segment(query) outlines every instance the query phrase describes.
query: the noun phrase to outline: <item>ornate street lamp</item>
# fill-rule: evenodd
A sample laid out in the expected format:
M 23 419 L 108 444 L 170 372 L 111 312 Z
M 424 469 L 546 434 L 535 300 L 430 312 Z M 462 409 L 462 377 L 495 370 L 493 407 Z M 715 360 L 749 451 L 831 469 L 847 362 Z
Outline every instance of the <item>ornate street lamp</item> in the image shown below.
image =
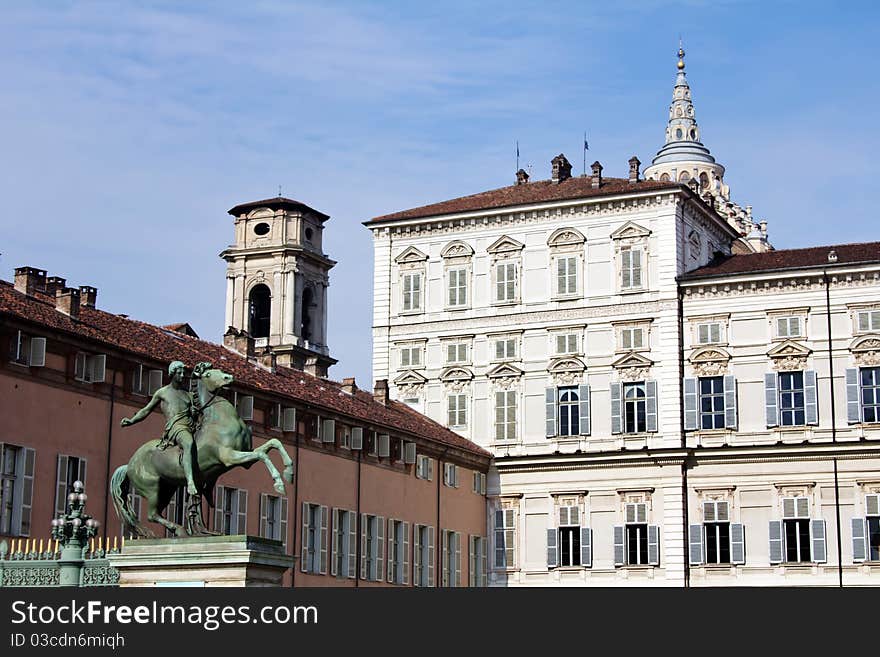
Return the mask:
M 78 586 L 80 574 L 83 563 L 83 555 L 89 540 L 97 535 L 100 523 L 83 511 L 88 497 L 84 491 L 84 484 L 80 481 L 74 481 L 73 490 L 67 497 L 68 502 L 67 513 L 51 521 L 51 528 L 52 537 L 59 542 L 61 547 L 60 566 L 60 586 Z

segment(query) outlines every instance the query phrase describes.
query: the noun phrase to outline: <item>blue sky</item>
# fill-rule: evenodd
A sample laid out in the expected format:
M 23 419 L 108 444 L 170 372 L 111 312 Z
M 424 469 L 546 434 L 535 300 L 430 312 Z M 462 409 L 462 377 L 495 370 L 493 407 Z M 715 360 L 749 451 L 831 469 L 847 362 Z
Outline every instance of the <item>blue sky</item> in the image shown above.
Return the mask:
M 646 164 L 661 145 L 674 77 L 678 35 L 685 39 L 687 70 L 704 142 L 726 168 L 734 199 L 769 221 L 770 239 L 780 248 L 880 239 L 874 195 L 878 138 L 880 10 L 871 2 L 576 2 L 313 2 L 8 2 L 0 7 L 0 74 L 3 84 L 0 190 L 3 201 L 0 277 L 11 281 L 14 266 L 31 265 L 99 289 L 98 306 L 153 323 L 189 321 L 203 338 L 220 341 L 224 327 L 225 263 L 216 256 L 233 237 L 228 209 L 237 203 L 273 196 L 278 190 L 329 214 L 324 249 L 339 263 L 330 274 L 330 347 L 341 363 L 330 370 L 333 378 L 355 375 L 363 388 L 370 385 L 372 239 L 361 223 L 372 216 L 510 184 L 515 170 L 514 142 L 519 139 L 522 164 L 532 164 L 533 178 L 549 178 L 550 158 L 564 151 L 580 174 L 582 133 L 588 131 L 590 162 L 599 158 L 609 176 L 624 176 L 633 153 Z

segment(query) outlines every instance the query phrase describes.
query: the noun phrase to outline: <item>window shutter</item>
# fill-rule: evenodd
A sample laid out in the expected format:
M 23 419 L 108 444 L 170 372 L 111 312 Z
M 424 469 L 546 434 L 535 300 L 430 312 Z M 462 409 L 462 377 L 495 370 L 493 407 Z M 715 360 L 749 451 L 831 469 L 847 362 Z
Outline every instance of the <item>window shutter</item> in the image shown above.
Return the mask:
M 725 418 L 725 426 L 727 429 L 736 430 L 738 424 L 736 378 L 732 375 L 725 375 L 723 380 L 724 388 Z
M 330 560 L 330 574 L 333 576 L 342 576 L 342 573 L 337 573 L 337 559 L 341 549 L 344 547 L 339 544 L 340 529 L 341 527 L 340 517 L 342 512 L 335 507 L 332 511 L 332 529 L 331 527 L 332 538 Z
M 817 384 L 817 376 L 815 370 L 808 370 L 804 372 L 804 392 L 805 414 L 805 420 L 807 425 L 818 425 Z
M 427 477 L 428 481 L 433 481 L 434 462 L 432 459 L 428 458 L 427 461 Z
M 683 380 L 684 400 L 684 428 L 686 431 L 698 429 L 697 388 L 697 378 L 688 377 Z
M 221 486 L 217 486 L 215 492 L 214 523 L 214 531 L 220 534 L 224 534 L 223 527 L 223 512 L 225 497 L 225 487 Z M 170 505 L 166 513 L 166 517 L 171 519 Z M 172 502 L 174 501 L 174 497 L 172 497 Z
M 381 582 L 384 578 L 385 562 L 385 544 L 384 527 L 385 523 L 383 517 L 376 517 L 377 533 L 377 539 L 376 580 Z
M 66 511 L 67 497 L 68 492 L 67 487 L 67 479 L 68 457 L 63 455 L 58 455 L 57 461 L 56 488 L 55 513 L 56 517 L 60 515 L 64 515 Z
M 547 565 L 549 569 L 557 567 L 558 563 L 557 528 L 547 528 Z
M 631 250 L 632 260 L 632 287 L 640 287 L 642 284 L 642 266 L 641 259 L 642 251 L 638 249 Z
M 294 408 L 284 408 L 282 412 L 282 430 L 286 432 L 294 432 L 297 430 L 296 409 Z
M 765 404 L 766 426 L 770 428 L 778 426 L 778 403 L 777 380 L 777 374 L 774 372 L 765 372 Z
M 730 558 L 732 564 L 741 565 L 745 563 L 745 552 L 744 529 L 744 525 L 740 523 L 731 523 L 730 528 Z
M 410 522 L 403 522 L 403 529 L 402 570 L 402 582 L 405 586 L 409 584 L 409 544 Z
M 648 561 L 649 565 L 659 565 L 659 527 L 656 525 L 648 525 Z
M 783 542 L 782 521 L 769 521 L 769 560 L 771 564 L 777 564 L 783 562 Z
M 260 513 L 259 536 L 267 538 L 274 538 L 267 534 L 267 516 L 268 496 L 265 494 L 260 494 L 260 507 L 259 511 Z
M 622 434 L 622 406 L 621 402 L 622 390 L 622 383 L 611 383 L 610 389 L 611 393 L 611 434 Z
M 455 564 L 454 579 L 453 586 L 457 587 L 461 587 L 461 567 L 462 563 L 461 558 L 461 533 L 456 532 L 453 534 L 455 543 L 455 553 L 454 551 Z
M 579 423 L 581 435 L 590 435 L 591 431 L 590 408 L 590 388 L 588 384 L 581 384 L 579 387 Z
M 360 525 L 361 537 L 360 564 L 360 579 L 365 580 L 367 579 L 367 556 L 366 552 L 367 548 L 367 535 L 368 531 L 367 526 L 368 520 L 367 515 L 362 513 L 361 516 L 361 527 Z
M 622 284 L 622 288 L 628 288 L 633 285 L 631 276 L 632 256 L 632 251 L 629 249 L 625 249 L 621 251 L 621 262 Z
M 353 427 L 351 430 L 351 450 L 363 450 L 363 428 L 359 427 Z
M 470 535 L 469 538 L 468 565 L 468 573 L 469 575 L 468 586 L 472 588 L 476 586 L 476 577 L 477 575 L 475 566 L 476 562 L 476 553 L 478 549 L 477 540 L 477 536 Z
M 30 349 L 28 365 L 32 367 L 41 367 L 45 366 L 46 338 L 42 337 L 32 337 L 30 343 Z
M 279 522 L 280 536 L 285 552 L 287 547 L 288 515 L 288 502 L 285 496 L 280 499 L 280 518 Z
M 19 457 L 23 462 L 23 466 L 20 470 L 23 476 L 18 480 L 21 482 L 18 492 L 18 498 L 20 501 L 20 512 L 17 519 L 18 530 L 18 534 L 25 537 L 30 536 L 31 532 L 33 485 L 35 466 L 35 449 L 24 447 Z M 0 456 L 2 456 L 2 448 L 0 448 Z
M 386 577 L 386 581 L 390 583 L 394 581 L 394 567 L 397 554 L 396 535 L 394 529 L 394 522 L 391 518 L 387 518 L 387 549 L 388 559 Z
M 487 556 L 487 540 L 484 536 L 480 541 L 480 550 L 481 548 L 480 561 L 481 565 L 479 586 L 483 587 L 487 587 L 487 565 L 488 561 Z
M 585 567 L 591 567 L 592 563 L 592 535 L 590 527 L 581 527 L 580 532 L 581 565 Z
M 147 393 L 151 395 L 153 394 L 162 387 L 163 379 L 163 374 L 162 370 L 149 370 L 148 375 L 148 386 Z
M 405 445 L 405 458 L 404 460 L 406 464 L 414 464 L 416 461 L 416 444 L 413 442 L 407 442 Z
M 847 423 L 852 424 L 861 422 L 861 413 L 860 394 L 858 376 L 859 378 L 859 368 L 847 368 L 845 373 L 847 404 Z
M 880 515 L 880 494 L 870 494 L 865 497 L 866 516 L 875 516 Z
M 783 518 L 793 518 L 797 517 L 797 514 L 795 506 L 795 497 L 785 497 L 782 501 L 783 514 Z
M 719 522 L 724 522 L 729 521 L 729 503 L 726 501 L 718 501 L 715 503 L 716 509 L 716 517 Z
M 689 561 L 690 565 L 699 565 L 703 563 L 703 524 L 693 524 L 689 526 Z
M 648 432 L 658 432 L 657 402 L 657 384 L 655 380 L 648 380 L 645 382 L 646 394 L 646 428 Z
M 821 519 L 814 519 L 810 521 L 810 529 L 812 545 L 812 553 L 813 561 L 817 563 L 823 563 L 827 561 L 825 524 L 825 521 Z
M 301 572 L 308 572 L 308 540 L 310 516 L 308 503 L 302 503 L 302 517 L 303 521 L 301 543 Z
M 247 534 L 247 509 L 248 491 L 240 489 L 238 492 L 237 507 L 237 519 L 236 534 Z
M 99 383 L 104 382 L 106 371 L 106 355 L 100 354 L 91 357 L 89 365 L 90 372 L 90 376 L 89 380 L 94 383 Z
M 556 429 L 557 391 L 555 387 L 546 387 L 545 392 L 546 420 L 546 437 L 552 437 L 556 435 Z
M 435 586 L 435 577 L 434 573 L 435 563 L 435 532 L 434 527 L 428 527 L 428 586 L 431 587 Z
M 320 509 L 321 524 L 320 529 L 320 553 L 319 570 L 320 574 L 327 574 L 328 532 L 328 506 L 321 506 Z
M 87 460 L 84 458 L 79 458 L 78 479 L 83 485 L 85 487 L 87 483 L 87 477 L 86 479 L 87 471 Z
M 75 379 L 80 380 L 85 380 L 86 372 L 86 353 L 78 352 L 75 357 L 75 368 L 74 375 Z
M 331 419 L 323 419 L 321 426 L 321 441 L 324 443 L 335 443 L 335 420 Z
M 621 566 L 625 565 L 625 535 L 624 526 L 618 525 L 613 527 L 613 546 L 614 566 Z
M 459 466 L 454 464 L 452 467 L 453 475 L 453 484 L 455 488 L 459 487 Z
M 795 497 L 796 503 L 797 517 L 802 518 L 809 518 L 809 499 L 805 497 Z
M 449 565 L 449 546 L 448 544 L 449 532 L 445 530 L 441 530 L 441 566 L 440 583 L 441 587 L 448 587 L 449 585 L 448 579 Z
M 253 403 L 254 401 L 253 396 L 247 395 L 239 397 L 238 411 L 240 419 L 245 420 L 253 420 Z
M 865 561 L 867 556 L 866 543 L 866 522 L 864 518 L 851 518 L 852 538 L 853 562 L 861 562 Z
M 356 576 L 357 560 L 357 515 L 351 511 L 344 511 L 344 530 L 348 537 L 347 562 L 347 577 L 353 580 Z
M 378 437 L 378 457 L 390 457 L 390 438 L 388 434 L 379 434 Z

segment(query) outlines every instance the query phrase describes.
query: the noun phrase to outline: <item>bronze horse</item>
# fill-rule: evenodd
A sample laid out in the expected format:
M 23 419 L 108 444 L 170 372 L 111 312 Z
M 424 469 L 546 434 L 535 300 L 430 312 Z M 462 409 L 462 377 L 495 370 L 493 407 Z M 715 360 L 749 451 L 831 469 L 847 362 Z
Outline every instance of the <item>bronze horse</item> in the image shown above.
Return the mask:
M 271 439 L 253 450 L 251 429 L 240 419 L 234 406 L 218 392 L 232 383 L 234 377 L 218 369 L 207 369 L 198 376 L 198 396 L 201 413 L 199 427 L 195 434 L 197 453 L 197 466 L 199 495 L 205 497 L 209 505 L 213 507 L 213 490 L 217 480 L 224 473 L 237 466 L 248 468 L 258 460 L 263 461 L 273 479 L 275 491 L 283 495 L 285 491 L 284 481 L 293 482 L 293 462 L 279 440 Z M 111 478 L 111 495 L 117 514 L 136 536 L 151 537 L 155 535 L 140 523 L 130 504 L 129 493 L 132 488 L 147 501 L 147 520 L 159 523 L 178 536 L 188 533 L 206 533 L 199 517 L 198 524 L 203 531 L 188 532 L 186 528 L 161 516 L 179 487 L 186 484 L 186 477 L 180 459 L 180 449 L 159 449 L 160 440 L 154 439 L 141 445 L 127 464 L 116 469 Z M 281 476 L 267 455 L 273 449 L 279 450 L 285 467 Z

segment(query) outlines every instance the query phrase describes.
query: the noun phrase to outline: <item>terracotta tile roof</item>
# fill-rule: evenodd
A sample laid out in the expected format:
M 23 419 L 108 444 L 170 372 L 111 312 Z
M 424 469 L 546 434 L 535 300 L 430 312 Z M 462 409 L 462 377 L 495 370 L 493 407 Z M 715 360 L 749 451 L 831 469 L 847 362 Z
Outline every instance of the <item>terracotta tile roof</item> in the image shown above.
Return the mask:
M 56 330 L 105 344 L 141 357 L 169 363 L 173 360 L 182 360 L 189 368 L 201 361 L 207 361 L 233 375 L 238 384 L 277 397 L 286 398 L 340 414 L 379 427 L 385 427 L 432 440 L 488 459 L 492 454 L 400 402 L 393 401 L 387 406 L 375 401 L 371 391 L 357 390 L 353 395 L 343 392 L 340 383 L 312 376 L 302 371 L 280 367 L 273 373 L 220 345 L 167 329 L 93 308 L 81 307 L 77 321 L 55 309 L 54 300 L 42 294 L 30 297 L 15 290 L 13 284 L 0 280 L 0 316 L 12 316 Z
M 729 256 L 710 263 L 680 277 L 682 281 L 717 276 L 792 269 L 839 266 L 862 263 L 880 262 L 880 242 L 859 243 L 812 247 L 806 248 L 777 250 L 764 253 L 755 253 Z M 838 258 L 834 263 L 828 261 L 828 255 L 833 250 Z
M 373 218 L 367 224 L 472 211 L 485 210 L 554 201 L 577 199 L 632 192 L 680 189 L 687 190 L 686 186 L 671 182 L 649 181 L 643 180 L 632 184 L 627 179 L 603 177 L 600 188 L 592 188 L 592 177 L 571 177 L 560 183 L 545 180 L 510 186 L 402 211 Z
M 229 215 L 237 216 L 248 211 L 263 207 L 269 208 L 273 210 L 280 209 L 305 210 L 317 215 L 325 220 L 329 219 L 329 216 L 297 200 L 279 196 L 272 198 L 249 202 L 237 205 L 227 211 Z

